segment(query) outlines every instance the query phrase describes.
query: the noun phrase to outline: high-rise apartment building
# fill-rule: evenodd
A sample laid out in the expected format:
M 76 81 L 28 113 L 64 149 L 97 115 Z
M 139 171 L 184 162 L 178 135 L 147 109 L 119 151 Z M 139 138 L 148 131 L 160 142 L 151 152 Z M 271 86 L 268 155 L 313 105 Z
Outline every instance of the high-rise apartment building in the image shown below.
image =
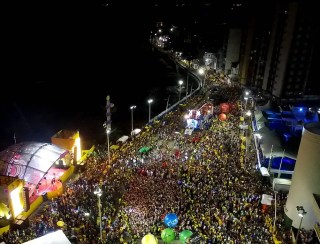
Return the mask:
M 256 11 L 252 11 L 251 15 L 248 19 L 247 27 L 243 29 L 243 37 L 241 41 L 240 58 L 239 71 L 239 75 L 240 81 L 243 85 L 255 87 L 262 87 L 265 68 L 266 68 L 268 48 L 268 46 L 270 39 L 272 12 L 272 5 L 264 5 L 259 2 L 258 6 L 255 7 Z
M 310 87 L 317 88 L 314 86 L 315 80 L 314 74 L 310 71 L 316 58 L 314 51 L 316 50 L 317 40 L 319 40 L 319 24 L 316 20 L 318 19 L 314 6 L 305 2 L 293 2 L 277 4 L 275 13 L 274 23 L 272 27 L 268 53 L 267 64 L 262 87 L 276 97 L 283 98 L 289 98 L 306 97 L 312 95 L 320 95 L 320 88 L 311 90 Z
M 266 11 L 262 11 L 257 8 L 253 11 L 252 18 L 248 21 L 248 25 L 243 34 L 240 56 L 240 82 L 245 85 L 259 87 L 266 91 L 271 95 L 280 99 L 320 99 L 320 86 L 317 81 L 316 67 L 316 63 L 319 53 L 319 15 L 316 8 L 309 1 L 292 0 L 294 1 L 283 1 L 272 4 L 266 4 L 263 8 L 270 8 Z

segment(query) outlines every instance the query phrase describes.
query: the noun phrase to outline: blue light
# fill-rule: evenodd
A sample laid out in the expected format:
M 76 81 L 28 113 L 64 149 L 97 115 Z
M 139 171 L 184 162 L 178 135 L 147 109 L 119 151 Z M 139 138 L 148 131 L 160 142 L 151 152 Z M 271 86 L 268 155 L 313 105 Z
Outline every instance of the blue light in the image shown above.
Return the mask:
M 303 108 L 299 108 L 300 113 L 302 110 L 303 112 Z

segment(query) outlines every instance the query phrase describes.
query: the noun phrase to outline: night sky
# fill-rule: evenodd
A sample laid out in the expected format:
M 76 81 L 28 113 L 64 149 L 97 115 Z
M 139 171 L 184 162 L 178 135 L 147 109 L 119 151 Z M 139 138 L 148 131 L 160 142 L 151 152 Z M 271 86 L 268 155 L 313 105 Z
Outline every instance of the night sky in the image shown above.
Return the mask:
M 34 1 L 26 3 L 10 3 L 7 9 L 7 24 L 3 32 L 4 41 L 3 46 L 2 86 L 0 100 L 0 110 L 1 114 L 0 128 L 1 150 L 14 142 L 12 135 L 16 135 L 17 142 L 28 141 L 50 141 L 50 137 L 60 129 L 80 129 L 80 135 L 92 136 L 99 132 L 103 138 L 102 125 L 105 119 L 105 97 L 109 93 L 118 110 L 112 115 L 130 128 L 130 114 L 127 108 L 131 104 L 137 104 L 136 120 L 146 123 L 148 108 L 144 101 L 149 97 L 159 93 L 159 88 L 153 90 L 149 87 L 156 86 L 166 78 L 161 76 L 159 70 L 154 70 L 154 66 L 160 66 L 150 57 L 142 54 L 147 46 L 151 28 L 157 20 L 162 20 L 162 13 L 151 6 L 137 5 L 130 3 L 125 6 L 111 4 L 105 7 L 103 2 L 91 1 L 77 3 L 73 1 L 67 3 L 60 1 Z M 157 104 L 164 103 L 163 98 L 159 98 Z M 122 119 L 119 113 L 126 114 Z M 168 96 L 162 92 L 162 96 Z
M 48 74 L 55 81 L 59 80 L 64 84 L 77 76 L 79 80 L 86 80 L 90 78 L 100 79 L 105 77 L 106 66 L 115 73 L 121 72 L 120 63 L 126 64 L 129 59 L 125 57 L 128 51 L 138 53 L 142 41 L 146 41 L 149 35 L 149 30 L 159 20 L 182 26 L 186 25 L 191 28 L 205 30 L 210 26 L 210 32 L 214 33 L 214 27 L 222 24 L 227 21 L 233 16 L 237 16 L 235 12 L 230 14 L 230 1 L 145 1 L 112 1 L 108 0 L 90 1 L 41 1 L 12 2 L 6 9 L 7 15 L 3 36 L 4 40 L 4 54 L 6 77 L 6 84 L 11 85 L 16 88 L 17 83 L 28 86 L 30 82 L 41 82 L 42 74 L 48 78 Z
M 85 134 L 89 134 L 92 128 L 101 127 L 104 117 L 105 96 L 110 94 L 119 111 L 126 113 L 125 122 L 130 125 L 130 114 L 126 108 L 131 104 L 138 104 L 142 121 L 146 121 L 147 107 L 144 102 L 149 97 L 160 93 L 158 88 L 152 89 L 152 85 L 156 87 L 167 78 L 160 75 L 166 72 L 153 69 L 158 65 L 150 56 L 142 55 L 147 47 L 151 29 L 154 28 L 156 22 L 161 21 L 168 25 L 173 24 L 211 34 L 213 39 L 219 36 L 219 27 L 238 14 L 230 15 L 230 1 L 187 1 L 182 7 L 183 1 L 149 1 L 145 3 L 141 1 L 43 1 L 10 2 L 3 8 L 6 12 L 5 24 L 2 33 L 2 61 L 0 108 L 1 116 L 0 127 L 1 149 L 13 143 L 13 134 L 16 133 L 17 141 L 36 140 L 49 140 L 49 135 L 53 135 L 58 129 L 67 128 L 74 129 L 78 127 L 86 129 Z M 162 96 L 157 103 L 164 103 Z M 169 96 L 162 91 L 163 98 Z M 45 127 L 46 135 L 42 134 Z M 137 92 L 137 86 L 141 93 Z

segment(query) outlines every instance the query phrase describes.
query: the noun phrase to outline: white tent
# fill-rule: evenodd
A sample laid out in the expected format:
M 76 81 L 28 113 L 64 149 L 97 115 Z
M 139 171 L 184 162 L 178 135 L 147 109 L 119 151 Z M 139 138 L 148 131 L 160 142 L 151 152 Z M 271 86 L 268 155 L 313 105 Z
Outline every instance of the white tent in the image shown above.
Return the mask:
M 22 243 L 24 244 L 71 244 L 71 243 L 63 232 L 62 230 L 57 230 L 59 231 L 52 232 L 43 236 L 27 242 Z
M 264 194 L 262 195 L 261 204 L 272 205 L 272 202 L 271 201 L 273 200 L 273 196 L 272 195 Z
M 119 142 L 125 143 L 129 138 L 129 137 L 125 135 L 123 136 L 116 141 Z
M 273 181 L 273 189 L 277 191 L 281 191 L 280 190 L 288 192 L 290 188 L 291 184 L 292 181 L 288 179 L 278 178 L 274 178 Z
M 264 176 L 270 176 L 270 175 L 267 168 L 263 167 L 260 167 L 260 171 L 263 177 Z
M 132 133 L 134 135 L 136 135 L 140 133 L 141 131 L 141 129 L 137 128 L 133 130 Z

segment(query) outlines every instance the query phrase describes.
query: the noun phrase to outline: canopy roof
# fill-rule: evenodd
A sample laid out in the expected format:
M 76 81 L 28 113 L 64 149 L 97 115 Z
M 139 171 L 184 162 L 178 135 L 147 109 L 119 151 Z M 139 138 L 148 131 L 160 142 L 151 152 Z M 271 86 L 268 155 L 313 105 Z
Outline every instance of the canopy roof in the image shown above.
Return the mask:
M 26 142 L 28 143 L 23 143 L 15 144 L 0 152 L 0 175 L 16 177 L 23 179 L 27 182 L 37 184 L 48 171 L 56 161 L 65 155 L 68 151 L 57 146 L 52 144 L 46 143 Z
M 272 149 L 272 157 L 280 157 L 285 156 L 287 157 L 295 160 L 297 157 L 297 152 L 289 147 L 286 147 L 286 149 L 284 152 L 284 147 L 281 142 L 281 140 L 278 134 L 273 130 L 271 130 L 263 124 L 261 124 L 261 126 L 255 133 L 261 134 L 262 138 L 260 142 L 260 146 L 263 154 L 266 158 L 270 158 L 271 152 L 271 147 Z
M 270 205 L 272 205 L 272 202 L 271 201 L 273 200 L 273 196 L 271 195 L 266 194 L 262 194 L 261 204 Z
M 141 153 L 146 153 L 147 152 L 152 148 L 145 146 L 139 149 L 140 154 Z
M 116 141 L 118 142 L 122 142 L 122 143 L 126 142 L 129 138 L 129 137 L 125 135 L 123 136 Z
M 139 134 L 141 131 L 141 129 L 137 128 L 133 130 L 132 134 L 135 135 Z

